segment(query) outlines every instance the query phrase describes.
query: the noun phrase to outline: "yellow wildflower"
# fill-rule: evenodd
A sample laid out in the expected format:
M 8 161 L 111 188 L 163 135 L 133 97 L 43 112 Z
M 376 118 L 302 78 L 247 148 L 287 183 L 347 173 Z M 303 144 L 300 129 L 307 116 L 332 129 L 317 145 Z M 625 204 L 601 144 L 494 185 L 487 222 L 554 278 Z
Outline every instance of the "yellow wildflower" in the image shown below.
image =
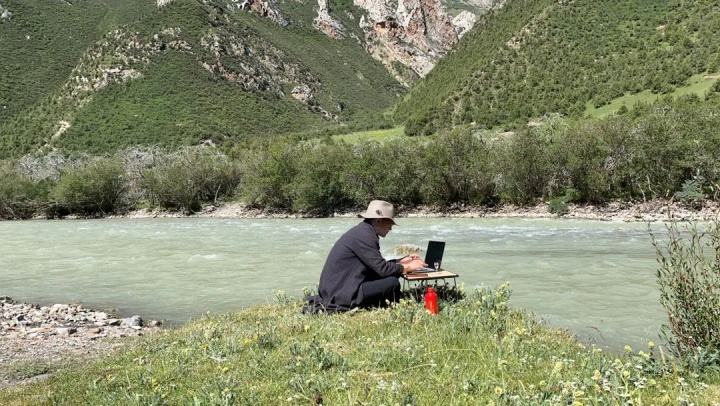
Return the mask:
M 496 386 L 494 390 L 494 391 L 497 396 L 501 396 L 504 392 L 504 389 L 498 386 Z

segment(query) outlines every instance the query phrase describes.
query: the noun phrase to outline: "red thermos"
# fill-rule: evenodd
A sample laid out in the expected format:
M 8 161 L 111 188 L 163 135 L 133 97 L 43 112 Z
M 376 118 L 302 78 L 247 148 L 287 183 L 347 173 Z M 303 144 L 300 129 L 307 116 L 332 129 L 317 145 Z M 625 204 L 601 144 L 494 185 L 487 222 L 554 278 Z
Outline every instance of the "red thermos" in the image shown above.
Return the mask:
M 425 308 L 430 311 L 431 314 L 438 314 L 439 310 L 438 311 L 438 306 L 437 295 L 432 286 L 429 286 L 427 292 L 424 296 L 425 304 Z

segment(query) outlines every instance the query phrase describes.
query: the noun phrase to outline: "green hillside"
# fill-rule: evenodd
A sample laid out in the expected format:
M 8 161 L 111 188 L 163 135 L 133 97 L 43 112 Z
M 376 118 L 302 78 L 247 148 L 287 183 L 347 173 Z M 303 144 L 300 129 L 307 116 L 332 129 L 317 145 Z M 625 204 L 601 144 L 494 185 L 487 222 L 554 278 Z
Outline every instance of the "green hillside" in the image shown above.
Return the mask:
M 406 134 L 429 134 L 459 124 L 474 124 L 481 127 L 510 126 L 553 112 L 573 117 L 582 116 L 625 96 L 647 91 L 657 95 L 673 93 L 677 89 L 693 85 L 687 82 L 694 75 L 708 72 L 710 81 L 720 69 L 720 10 L 715 2 L 639 0 L 628 2 L 588 0 L 561 1 L 549 0 L 511 0 L 502 8 L 483 16 L 476 26 L 396 108 L 397 121 L 406 122 Z
M 191 145 L 208 140 L 218 143 L 253 136 L 315 132 L 340 125 L 366 127 L 380 124 L 380 113 L 395 103 L 403 88 L 351 38 L 337 42 L 311 27 L 316 3 L 285 2 L 273 5 L 289 24 L 279 24 L 250 10 L 239 10 L 239 4 L 228 0 L 176 0 L 158 8 L 154 2 L 134 0 L 102 0 L 62 1 L 0 0 L 0 4 L 13 14 L 0 24 L 0 132 L 0 158 L 59 148 L 97 153 L 137 144 L 154 144 L 170 146 Z M 333 15 L 349 24 L 352 14 L 353 6 L 349 3 L 334 5 Z M 293 89 L 299 86 L 312 92 L 305 104 L 292 96 Z

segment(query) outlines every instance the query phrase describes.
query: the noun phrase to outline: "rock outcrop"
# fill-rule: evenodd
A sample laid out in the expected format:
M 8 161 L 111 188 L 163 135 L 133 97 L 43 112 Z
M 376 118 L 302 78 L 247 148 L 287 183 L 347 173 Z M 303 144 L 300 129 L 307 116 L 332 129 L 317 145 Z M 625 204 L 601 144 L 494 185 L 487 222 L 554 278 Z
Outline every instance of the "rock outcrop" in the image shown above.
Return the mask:
M 206 60 L 201 65 L 208 71 L 240 86 L 249 91 L 271 92 L 280 97 L 285 97 L 284 85 L 295 84 L 292 96 L 307 106 L 309 110 L 322 115 L 329 120 L 335 120 L 336 116 L 332 114 L 325 108 L 319 105 L 313 96 L 322 86 L 321 82 L 311 74 L 297 65 L 286 61 L 282 52 L 261 38 L 247 36 L 243 38 L 237 38 L 231 35 L 213 34 L 201 38 L 201 44 L 213 57 L 213 61 Z M 226 61 L 232 61 L 232 68 L 226 66 Z
M 396 5 L 384 0 L 354 0 L 355 5 L 367 11 L 361 18 L 360 25 L 365 33 L 365 48 L 375 58 L 382 62 L 396 77 L 399 81 L 407 86 L 411 85 L 418 78 L 424 77 L 434 66 L 437 61 L 458 42 L 459 37 L 452 20 L 444 11 L 438 0 L 398 0 Z M 397 71 L 398 63 L 411 71 Z
M 259 16 L 267 18 L 281 26 L 286 26 L 290 24 L 290 21 L 284 17 L 280 10 L 271 3 L 266 1 L 256 0 L 231 0 L 229 8 L 234 8 L 238 10 L 242 10 L 251 11 L 259 15 Z
M 341 39 L 345 37 L 345 28 L 341 22 L 331 17 L 329 13 L 330 11 L 328 0 L 318 0 L 317 16 L 313 21 L 313 26 L 330 37 L 337 40 Z
M 464 34 L 472 28 L 476 20 L 476 16 L 468 11 L 463 11 L 453 18 L 444 9 L 439 0 L 354 0 L 354 5 L 365 11 L 358 21 L 366 36 L 362 41 L 366 51 L 383 64 L 396 78 L 401 83 L 408 86 L 426 75 L 435 65 L 437 61 L 451 49 Z M 318 0 L 318 14 L 314 21 L 314 26 L 332 38 L 341 40 L 345 35 L 345 27 L 330 15 L 330 6 L 327 0 Z M 477 0 L 471 5 L 479 9 L 484 7 L 489 8 L 501 2 L 490 0 Z
M 8 9 L 0 5 L 0 22 L 2 23 L 10 21 L 10 20 L 12 16 L 12 12 Z
M 453 24 L 457 31 L 460 38 L 473 27 L 477 19 L 476 15 L 471 13 L 468 11 L 461 11 L 453 20 Z

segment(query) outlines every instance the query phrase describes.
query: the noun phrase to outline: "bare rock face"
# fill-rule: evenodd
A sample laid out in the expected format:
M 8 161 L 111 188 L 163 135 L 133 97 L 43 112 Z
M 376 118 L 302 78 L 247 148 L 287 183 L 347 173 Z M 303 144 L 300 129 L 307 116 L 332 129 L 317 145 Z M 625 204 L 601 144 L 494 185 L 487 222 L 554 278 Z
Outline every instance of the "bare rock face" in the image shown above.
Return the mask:
M 0 23 L 9 22 L 12 16 L 12 12 L 8 9 L 0 5 Z
M 284 17 L 277 7 L 275 7 L 270 1 L 252 0 L 231 0 L 230 5 L 235 7 L 236 9 L 250 11 L 254 12 L 260 16 L 267 18 L 281 26 L 286 26 L 290 24 L 290 21 Z
M 385 65 L 398 81 L 408 87 L 431 71 L 438 60 L 450 50 L 466 32 L 473 27 L 477 19 L 476 15 L 468 11 L 463 11 L 453 18 L 445 10 L 439 0 L 354 0 L 354 5 L 365 11 L 358 21 L 365 34 L 365 38 L 361 41 L 368 53 Z M 340 22 L 331 17 L 329 0 L 318 0 L 318 15 L 313 23 L 316 28 L 332 38 L 341 39 L 345 37 L 345 30 Z M 465 0 L 461 2 L 481 12 L 504 5 L 504 0 Z
M 345 28 L 341 22 L 333 18 L 329 14 L 330 10 L 328 0 L 318 0 L 318 14 L 313 22 L 313 26 L 330 37 L 337 40 L 341 39 L 345 37 Z
M 409 86 L 418 79 L 426 75 L 434 66 L 438 59 L 456 44 L 461 34 L 469 30 L 474 22 L 473 14 L 464 15 L 456 21 L 446 14 L 438 0 L 354 0 L 354 5 L 366 11 L 360 18 L 359 24 L 365 34 L 363 44 L 367 52 L 386 66 L 403 85 Z M 318 14 L 314 21 L 314 27 L 334 39 L 341 39 L 345 37 L 345 29 L 341 23 L 330 16 L 330 8 L 328 0 L 318 0 Z
M 453 24 L 456 28 L 458 35 L 460 38 L 471 29 L 474 25 L 477 19 L 476 15 L 471 13 L 467 11 L 461 11 L 453 20 Z
M 397 0 L 397 4 L 391 0 L 354 0 L 355 5 L 368 12 L 361 19 L 361 26 L 365 32 L 366 48 L 369 53 L 384 64 L 393 73 L 400 82 L 408 86 L 418 78 L 423 77 L 432 69 L 437 61 L 457 43 L 459 35 L 451 17 L 445 13 L 441 4 L 436 0 Z M 411 71 L 399 72 L 396 67 L 398 63 Z

